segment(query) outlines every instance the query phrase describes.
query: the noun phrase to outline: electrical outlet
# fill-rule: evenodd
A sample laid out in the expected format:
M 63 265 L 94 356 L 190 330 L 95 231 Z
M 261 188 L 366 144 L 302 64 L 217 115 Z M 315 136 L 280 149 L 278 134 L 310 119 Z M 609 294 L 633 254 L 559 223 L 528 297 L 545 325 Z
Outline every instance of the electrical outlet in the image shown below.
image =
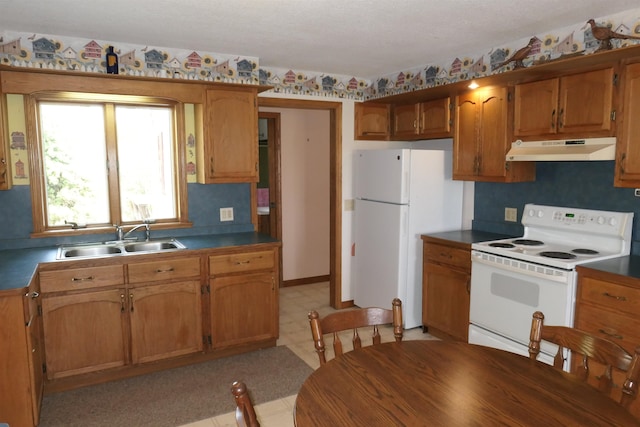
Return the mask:
M 220 221 L 222 222 L 229 221 L 233 221 L 234 219 L 233 207 L 229 207 L 225 208 L 220 208 Z
M 344 211 L 353 211 L 354 209 L 354 199 L 348 199 L 344 200 Z
M 517 208 L 510 208 L 506 207 L 505 210 L 505 215 L 504 217 L 505 221 L 513 222 L 517 222 Z
M 634 191 L 635 198 L 636 197 L 640 197 L 640 189 L 638 188 L 637 187 Z

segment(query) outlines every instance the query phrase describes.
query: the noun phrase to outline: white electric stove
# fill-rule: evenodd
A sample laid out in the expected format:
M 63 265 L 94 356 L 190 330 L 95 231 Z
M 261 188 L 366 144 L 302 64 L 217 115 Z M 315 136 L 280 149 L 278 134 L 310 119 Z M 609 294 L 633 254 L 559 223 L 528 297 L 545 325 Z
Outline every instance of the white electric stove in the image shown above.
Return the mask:
M 630 254 L 633 213 L 594 210 L 526 204 L 522 215 L 523 235 L 519 237 L 472 244 L 472 265 L 469 342 L 504 349 L 528 356 L 529 334 L 532 314 L 536 311 L 544 312 L 546 324 L 572 326 L 573 322 L 577 276 L 575 270 L 577 265 Z M 549 362 L 556 348 L 547 344 L 542 346 L 541 360 Z

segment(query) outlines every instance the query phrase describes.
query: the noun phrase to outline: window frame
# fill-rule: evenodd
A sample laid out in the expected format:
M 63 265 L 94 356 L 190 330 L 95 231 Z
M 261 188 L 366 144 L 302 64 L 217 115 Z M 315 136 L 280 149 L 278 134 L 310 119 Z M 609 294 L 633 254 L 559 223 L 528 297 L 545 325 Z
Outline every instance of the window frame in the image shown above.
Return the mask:
M 107 130 L 106 139 L 113 139 L 112 146 L 107 142 L 107 162 L 110 216 L 112 224 L 95 224 L 79 229 L 73 229 L 69 226 L 47 226 L 46 186 L 45 182 L 42 139 L 41 140 L 38 102 L 97 103 L 105 106 L 105 121 L 114 120 L 115 105 L 163 106 L 171 108 L 173 120 L 173 160 L 175 173 L 173 177 L 176 201 L 176 218 L 166 219 L 156 219 L 153 229 L 185 228 L 193 226 L 188 219 L 188 205 L 186 163 L 185 113 L 184 103 L 171 99 L 161 97 L 74 92 L 53 91 L 32 93 L 24 97 L 28 139 L 31 144 L 29 148 L 29 163 L 33 226 L 31 237 L 46 237 L 85 234 L 113 233 L 115 223 L 126 229 L 138 224 L 142 221 L 122 221 L 121 216 L 119 194 L 119 175 L 117 165 L 117 151 L 115 147 L 115 136 Z M 116 192 L 110 189 L 117 188 Z

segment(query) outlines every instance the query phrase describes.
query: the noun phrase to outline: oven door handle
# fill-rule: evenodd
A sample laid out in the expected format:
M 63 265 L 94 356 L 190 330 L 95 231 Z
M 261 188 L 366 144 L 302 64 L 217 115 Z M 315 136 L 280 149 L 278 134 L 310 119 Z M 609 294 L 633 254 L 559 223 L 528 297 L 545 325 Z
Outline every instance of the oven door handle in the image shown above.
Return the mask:
M 526 275 L 530 277 L 537 277 L 560 283 L 567 283 L 572 272 L 565 270 L 514 259 L 510 258 L 486 253 L 474 250 L 472 250 L 471 258 L 473 270 L 473 263 L 481 264 L 499 270 L 515 272 Z

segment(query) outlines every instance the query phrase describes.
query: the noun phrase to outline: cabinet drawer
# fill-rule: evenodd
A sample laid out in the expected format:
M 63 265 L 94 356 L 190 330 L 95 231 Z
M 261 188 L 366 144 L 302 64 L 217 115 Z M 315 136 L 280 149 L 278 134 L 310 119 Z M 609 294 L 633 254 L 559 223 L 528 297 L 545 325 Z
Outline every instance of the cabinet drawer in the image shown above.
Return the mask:
M 429 243 L 424 245 L 424 258 L 430 262 L 435 262 L 455 266 L 469 271 L 471 267 L 471 256 L 469 250 L 454 248 L 438 244 Z
M 115 266 L 108 266 L 51 271 L 46 271 L 40 272 L 40 280 L 41 292 L 45 293 L 50 292 L 55 292 L 87 289 L 107 286 L 120 285 L 124 283 L 123 267 L 120 264 Z
M 634 348 L 640 344 L 640 330 L 638 330 L 636 318 L 596 307 L 589 304 L 579 304 L 575 328 L 587 331 L 614 342 L 622 346 L 629 352 L 633 352 Z
M 610 308 L 614 310 L 635 315 L 640 312 L 640 289 L 619 285 L 612 283 L 587 277 L 582 277 L 580 281 L 578 300 L 591 302 L 595 304 Z
M 213 255 L 209 257 L 209 266 L 211 275 L 215 275 L 227 273 L 243 272 L 256 270 L 273 269 L 275 265 L 274 252 L 270 250 L 268 251 L 261 251 L 240 253 L 217 255 Z
M 128 271 L 129 283 L 143 283 L 164 280 L 168 280 L 193 277 L 200 275 L 200 259 L 197 257 L 192 257 L 188 258 L 174 258 L 150 262 L 132 263 L 128 265 Z

